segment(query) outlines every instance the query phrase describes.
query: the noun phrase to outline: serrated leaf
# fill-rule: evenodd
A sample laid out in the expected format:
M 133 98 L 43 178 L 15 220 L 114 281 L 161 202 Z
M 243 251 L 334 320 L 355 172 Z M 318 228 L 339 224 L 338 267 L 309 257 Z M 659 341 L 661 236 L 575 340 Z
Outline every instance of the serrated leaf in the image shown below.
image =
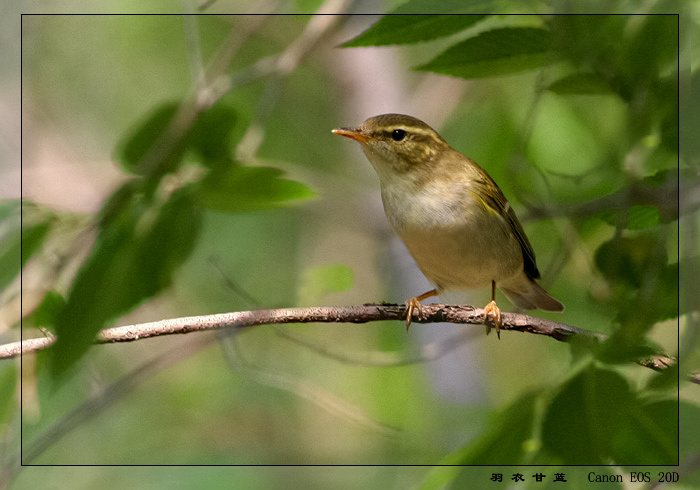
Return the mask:
M 606 95 L 614 93 L 605 80 L 593 73 L 576 73 L 562 78 L 550 84 L 547 90 L 560 95 Z
M 450 35 L 465 29 L 483 20 L 487 15 L 386 15 L 368 29 L 353 39 L 341 45 L 341 47 L 377 46 L 407 44 L 426 41 Z M 434 3 L 442 5 L 443 1 Z M 395 13 L 403 7 L 396 8 Z
M 231 165 L 227 168 L 214 170 L 202 180 L 197 191 L 197 198 L 202 206 L 219 211 L 228 212 L 243 212 L 274 209 L 289 206 L 314 198 L 317 194 L 304 184 L 299 182 L 283 178 L 283 172 L 279 169 L 268 167 L 246 167 Z
M 132 201 L 106 226 L 101 229 L 91 253 L 81 268 L 72 284 L 63 309 L 59 312 L 55 326 L 57 341 L 50 350 L 50 370 L 54 377 L 60 376 L 73 365 L 87 350 L 97 334 L 106 324 L 154 295 L 170 284 L 175 270 L 188 256 L 199 233 L 200 221 L 197 210 L 192 201 L 189 187 L 177 190 L 161 207 L 149 205 L 141 200 Z
M 459 43 L 449 48 L 431 61 L 414 69 L 465 78 L 482 78 L 513 74 L 540 67 L 552 61 L 551 38 L 550 32 L 544 29 L 523 27 L 524 28 L 505 28 L 488 31 Z
M 591 364 L 566 383 L 552 401 L 546 411 L 542 428 L 542 440 L 544 449 L 559 459 L 563 464 L 582 465 L 594 465 L 607 463 L 612 455 L 613 442 L 623 422 L 636 407 L 637 402 L 626 381 L 617 372 L 598 368 Z

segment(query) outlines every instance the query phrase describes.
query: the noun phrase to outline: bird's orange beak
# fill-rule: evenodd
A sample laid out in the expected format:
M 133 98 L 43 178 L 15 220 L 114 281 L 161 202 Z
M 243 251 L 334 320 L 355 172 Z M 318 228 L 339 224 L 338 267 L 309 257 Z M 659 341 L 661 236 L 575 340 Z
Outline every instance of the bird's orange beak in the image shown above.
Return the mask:
M 332 130 L 332 133 L 350 138 L 359 142 L 363 143 L 369 140 L 369 136 L 363 134 L 356 128 L 336 128 Z

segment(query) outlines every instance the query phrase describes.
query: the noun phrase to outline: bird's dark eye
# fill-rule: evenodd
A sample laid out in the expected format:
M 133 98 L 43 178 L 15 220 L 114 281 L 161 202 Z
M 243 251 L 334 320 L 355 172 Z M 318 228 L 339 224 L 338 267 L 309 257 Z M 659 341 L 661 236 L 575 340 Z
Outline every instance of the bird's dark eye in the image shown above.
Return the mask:
M 405 131 L 401 129 L 396 129 L 392 131 L 392 139 L 395 141 L 400 141 L 404 139 L 406 135 Z

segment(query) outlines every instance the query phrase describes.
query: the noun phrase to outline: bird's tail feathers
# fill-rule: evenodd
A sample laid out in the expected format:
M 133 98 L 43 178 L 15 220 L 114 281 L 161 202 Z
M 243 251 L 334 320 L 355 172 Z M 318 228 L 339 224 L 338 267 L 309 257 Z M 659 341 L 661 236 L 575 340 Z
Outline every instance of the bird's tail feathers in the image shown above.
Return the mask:
M 516 282 L 512 282 L 507 285 L 499 285 L 499 287 L 512 303 L 524 310 L 529 310 L 538 309 L 550 311 L 564 311 L 564 305 L 559 301 L 553 297 L 534 280 L 529 279 L 523 273 L 523 279 Z

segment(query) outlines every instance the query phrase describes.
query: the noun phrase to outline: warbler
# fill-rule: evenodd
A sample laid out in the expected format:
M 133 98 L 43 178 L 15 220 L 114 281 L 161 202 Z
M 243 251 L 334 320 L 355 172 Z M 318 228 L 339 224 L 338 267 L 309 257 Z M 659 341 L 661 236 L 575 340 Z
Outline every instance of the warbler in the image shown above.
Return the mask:
M 435 288 L 406 301 L 407 311 L 406 326 L 410 326 L 414 313 L 421 315 L 421 301 L 446 291 L 461 291 L 491 286 L 491 302 L 485 306 L 485 322 L 492 322 L 500 339 L 501 313 L 495 298 L 496 286 L 521 310 L 538 309 L 563 312 L 563 304 L 546 292 L 537 282 L 540 277 L 532 247 L 508 200 L 488 173 L 474 161 L 453 148 L 429 125 L 414 117 L 398 114 L 383 114 L 368 119 L 358 126 L 337 128 L 331 132 L 358 141 L 379 178 L 384 209 L 390 225 L 406 246 L 421 271 Z

